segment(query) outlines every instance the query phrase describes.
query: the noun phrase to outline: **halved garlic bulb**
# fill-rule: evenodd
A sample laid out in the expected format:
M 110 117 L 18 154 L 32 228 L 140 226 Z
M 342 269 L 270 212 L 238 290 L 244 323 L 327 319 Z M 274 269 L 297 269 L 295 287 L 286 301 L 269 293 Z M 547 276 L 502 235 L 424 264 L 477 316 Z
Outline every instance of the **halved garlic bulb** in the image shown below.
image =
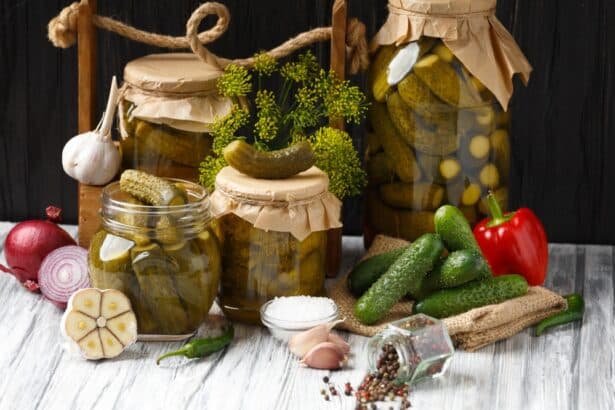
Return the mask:
M 62 320 L 61 328 L 64 335 L 70 342 L 77 346 L 84 358 L 91 360 L 116 357 L 137 340 L 137 321 L 129 300 L 122 292 L 113 289 L 103 290 L 91 288 L 76 291 L 70 298 Z

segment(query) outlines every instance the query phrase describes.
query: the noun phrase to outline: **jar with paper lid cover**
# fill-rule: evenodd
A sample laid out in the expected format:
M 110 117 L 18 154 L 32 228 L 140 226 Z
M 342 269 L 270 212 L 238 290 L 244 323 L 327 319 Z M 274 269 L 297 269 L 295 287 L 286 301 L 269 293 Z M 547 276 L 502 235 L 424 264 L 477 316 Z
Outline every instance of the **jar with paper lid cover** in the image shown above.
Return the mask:
M 216 177 L 216 188 L 211 197 L 211 212 L 219 221 L 223 272 L 219 297 L 220 305 L 227 317 L 233 320 L 260 325 L 260 306 L 276 296 L 307 295 L 314 296 L 324 294 L 328 230 L 341 227 L 340 218 L 341 202 L 328 191 L 328 177 L 320 169 L 313 167 L 290 178 L 277 180 L 256 179 L 241 173 L 231 167 L 224 167 Z
M 125 67 L 119 107 L 119 118 L 121 138 L 122 164 L 125 169 L 138 169 L 160 176 L 198 180 L 198 166 L 204 158 L 211 154 L 212 139 L 209 133 L 216 117 L 223 117 L 229 113 L 232 107 L 232 100 L 219 95 L 216 86 L 217 80 L 222 73 L 222 68 L 207 63 L 190 53 L 167 53 L 149 55 L 129 62 Z
M 531 67 L 512 37 L 495 17 L 496 0 L 389 0 L 389 17 L 371 42 L 372 61 L 368 77 L 368 87 L 371 98 L 365 156 L 369 183 L 366 192 L 365 235 L 368 244 L 377 232 L 412 240 L 426 232 L 433 231 L 433 213 L 441 204 L 449 203 L 459 207 L 472 225 L 488 212 L 482 198 L 491 189 L 503 206 L 507 206 L 511 152 L 509 136 L 509 103 L 513 90 L 512 78 L 517 72 L 525 84 L 529 79 Z

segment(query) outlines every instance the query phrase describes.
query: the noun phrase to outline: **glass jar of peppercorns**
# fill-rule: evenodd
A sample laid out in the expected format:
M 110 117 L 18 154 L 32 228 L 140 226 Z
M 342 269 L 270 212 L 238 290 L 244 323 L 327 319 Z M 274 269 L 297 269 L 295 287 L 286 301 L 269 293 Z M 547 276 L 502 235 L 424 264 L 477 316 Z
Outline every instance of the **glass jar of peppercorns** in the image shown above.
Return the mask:
M 443 375 L 454 352 L 454 347 L 443 322 L 422 314 L 418 314 L 390 323 L 386 329 L 371 338 L 368 344 L 368 363 L 372 372 L 395 374 L 396 382 L 410 385 L 422 380 L 437 377 Z

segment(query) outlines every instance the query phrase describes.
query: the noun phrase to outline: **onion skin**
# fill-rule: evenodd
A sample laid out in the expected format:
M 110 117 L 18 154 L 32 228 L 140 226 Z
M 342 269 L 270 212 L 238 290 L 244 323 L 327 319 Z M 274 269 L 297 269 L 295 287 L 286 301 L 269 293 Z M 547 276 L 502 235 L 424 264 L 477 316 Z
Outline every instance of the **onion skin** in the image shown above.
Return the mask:
M 60 212 L 59 208 L 51 206 L 46 209 L 48 220 L 32 220 L 19 223 L 11 229 L 5 241 L 4 248 L 7 266 L 0 265 L 0 271 L 12 274 L 29 290 L 34 291 L 38 290 L 38 272 L 43 259 L 52 251 L 60 247 L 70 245 L 76 245 L 74 239 L 64 230 L 55 223 L 60 221 Z

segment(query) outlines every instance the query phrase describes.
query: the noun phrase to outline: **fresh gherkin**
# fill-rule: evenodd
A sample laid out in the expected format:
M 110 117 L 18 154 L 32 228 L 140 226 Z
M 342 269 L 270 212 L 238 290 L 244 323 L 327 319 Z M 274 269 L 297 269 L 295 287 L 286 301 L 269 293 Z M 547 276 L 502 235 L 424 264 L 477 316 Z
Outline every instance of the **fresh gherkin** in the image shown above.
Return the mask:
M 169 181 L 141 171 L 130 169 L 124 171 L 120 178 L 120 189 L 147 204 L 152 206 L 185 205 L 188 201 L 186 192 Z
M 405 143 L 392 122 L 390 117 L 384 104 L 374 103 L 371 108 L 369 115 L 370 123 L 376 134 L 380 136 L 385 153 L 391 160 L 395 167 L 396 173 L 400 180 L 407 182 L 411 182 L 420 179 L 421 174 L 413 152 L 409 145 Z

